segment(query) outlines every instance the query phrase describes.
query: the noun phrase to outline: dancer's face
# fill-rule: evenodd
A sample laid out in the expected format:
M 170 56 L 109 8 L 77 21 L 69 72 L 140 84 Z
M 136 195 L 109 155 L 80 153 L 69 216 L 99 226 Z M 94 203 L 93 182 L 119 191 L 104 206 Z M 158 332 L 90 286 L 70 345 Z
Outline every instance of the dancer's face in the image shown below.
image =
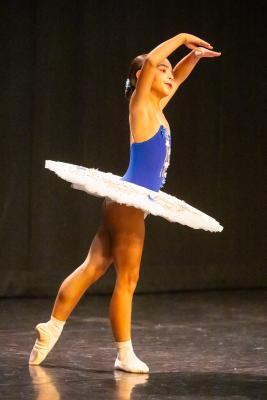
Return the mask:
M 152 85 L 151 89 L 158 93 L 161 97 L 168 95 L 172 89 L 174 77 L 173 74 L 172 66 L 168 59 L 164 60 L 158 64 Z
M 169 94 L 172 89 L 174 77 L 173 74 L 172 66 L 169 60 L 166 58 L 157 65 L 153 82 L 152 83 L 151 90 L 155 92 L 159 97 L 163 97 L 169 95 Z M 140 73 L 140 69 L 138 72 L 137 70 L 137 77 L 138 77 Z

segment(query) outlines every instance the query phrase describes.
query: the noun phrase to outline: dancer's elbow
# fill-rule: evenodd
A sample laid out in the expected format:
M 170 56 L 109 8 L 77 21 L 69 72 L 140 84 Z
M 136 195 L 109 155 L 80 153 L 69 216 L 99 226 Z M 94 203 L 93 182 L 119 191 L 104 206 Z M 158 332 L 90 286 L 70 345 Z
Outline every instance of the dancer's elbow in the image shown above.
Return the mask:
M 155 59 L 157 58 L 152 55 L 150 55 L 149 52 L 145 58 L 144 62 L 147 63 L 148 63 L 153 66 L 156 67 L 158 63 L 158 60 Z

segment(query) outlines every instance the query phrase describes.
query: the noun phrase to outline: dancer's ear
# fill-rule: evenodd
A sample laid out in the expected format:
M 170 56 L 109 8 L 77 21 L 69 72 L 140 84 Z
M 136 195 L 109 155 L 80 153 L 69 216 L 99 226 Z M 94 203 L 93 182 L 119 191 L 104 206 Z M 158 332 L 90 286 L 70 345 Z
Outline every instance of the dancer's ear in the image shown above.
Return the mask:
M 136 77 L 138 80 L 139 74 L 140 76 L 141 69 L 140 69 L 136 71 Z

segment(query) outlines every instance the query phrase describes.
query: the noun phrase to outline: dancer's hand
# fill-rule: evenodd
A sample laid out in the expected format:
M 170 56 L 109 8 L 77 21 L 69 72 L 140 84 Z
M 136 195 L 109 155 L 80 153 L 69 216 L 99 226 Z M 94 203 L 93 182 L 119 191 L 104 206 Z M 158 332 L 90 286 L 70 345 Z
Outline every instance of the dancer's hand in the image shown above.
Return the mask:
M 217 57 L 221 55 L 221 52 L 212 51 L 203 47 L 197 47 L 194 51 L 195 55 L 199 58 L 208 57 Z
M 190 34 L 184 33 L 184 45 L 190 49 L 196 50 L 197 46 L 203 46 L 206 48 L 212 49 L 213 47 L 211 44 L 203 40 L 196 36 Z

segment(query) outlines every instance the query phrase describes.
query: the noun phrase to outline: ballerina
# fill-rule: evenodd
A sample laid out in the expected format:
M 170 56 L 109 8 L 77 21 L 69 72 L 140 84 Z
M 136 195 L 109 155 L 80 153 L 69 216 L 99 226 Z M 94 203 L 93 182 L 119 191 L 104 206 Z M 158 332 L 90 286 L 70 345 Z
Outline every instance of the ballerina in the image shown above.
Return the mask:
M 180 33 L 160 44 L 147 54 L 142 54 L 132 59 L 125 87 L 125 95 L 129 102 L 130 148 L 130 160 L 127 170 L 123 176 L 57 161 L 47 160 L 45 166 L 56 173 L 61 178 L 71 182 L 71 187 L 99 197 L 104 197 L 102 204 L 101 222 L 91 244 L 86 259 L 62 283 L 57 294 L 49 322 L 36 324 L 37 337 L 29 358 L 29 365 L 38 365 L 43 362 L 58 340 L 69 316 L 86 290 L 104 274 L 113 262 L 116 273 L 116 282 L 109 306 L 109 316 L 117 350 L 117 356 L 113 368 L 136 373 L 147 373 L 149 369 L 148 365 L 137 357 L 134 351 L 131 336 L 131 317 L 133 296 L 138 282 L 145 235 L 145 219 L 148 214 L 160 216 L 172 222 L 176 222 L 198 229 L 204 229 L 213 232 L 222 231 L 223 227 L 213 218 L 172 195 L 166 193 L 161 190 L 166 182 L 167 170 L 170 163 L 171 145 L 171 132 L 169 124 L 162 112 L 182 83 L 189 75 L 199 60 L 205 57 L 218 57 L 222 53 L 213 51 L 213 46 L 199 37 L 186 33 Z M 173 67 L 167 57 L 183 44 L 192 51 Z

